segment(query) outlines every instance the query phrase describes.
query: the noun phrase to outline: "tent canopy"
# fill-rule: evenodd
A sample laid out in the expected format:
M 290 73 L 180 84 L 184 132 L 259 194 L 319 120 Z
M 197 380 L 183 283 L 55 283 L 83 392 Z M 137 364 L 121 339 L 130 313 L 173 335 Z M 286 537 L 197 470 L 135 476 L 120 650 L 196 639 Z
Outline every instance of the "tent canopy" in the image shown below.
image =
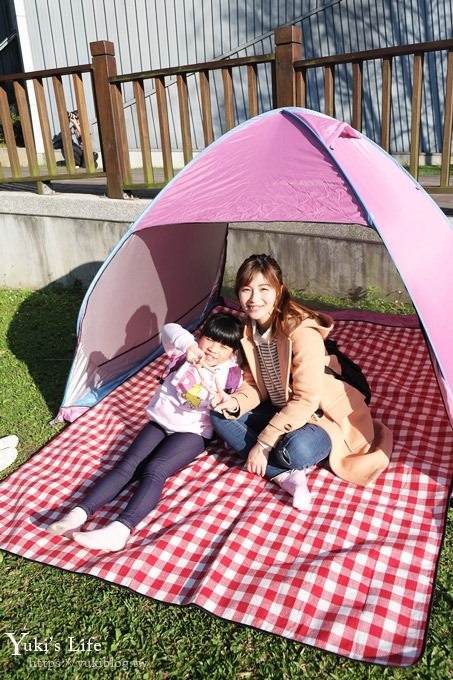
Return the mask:
M 421 186 L 387 153 L 349 125 L 322 114 L 300 108 L 284 108 L 259 115 L 228 132 L 202 152 L 173 179 L 132 226 L 102 266 L 86 294 L 79 314 L 77 348 L 59 416 L 71 421 L 160 353 L 159 330 L 167 321 L 176 321 L 192 329 L 204 318 L 218 294 L 222 279 L 229 222 L 312 222 L 354 224 L 375 229 L 386 246 L 417 311 L 426 338 L 449 417 L 453 423 L 453 352 L 449 349 L 452 334 L 453 230 L 451 223 Z

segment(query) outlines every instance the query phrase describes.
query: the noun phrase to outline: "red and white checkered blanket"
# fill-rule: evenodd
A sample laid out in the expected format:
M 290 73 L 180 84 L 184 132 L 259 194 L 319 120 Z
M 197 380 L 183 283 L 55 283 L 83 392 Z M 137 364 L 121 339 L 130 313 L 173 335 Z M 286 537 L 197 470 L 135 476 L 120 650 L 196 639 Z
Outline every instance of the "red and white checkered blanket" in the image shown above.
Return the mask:
M 307 478 L 314 502 L 309 514 L 293 509 L 286 494 L 275 485 L 241 469 L 234 455 L 219 447 L 200 455 L 190 466 L 167 481 L 160 504 L 137 528 L 123 552 L 109 554 L 84 549 L 67 538 L 50 535 L 44 529 L 75 503 L 89 481 L 115 463 L 146 420 L 144 408 L 168 361 L 163 357 L 138 373 L 60 434 L 1 483 L 0 547 L 23 557 L 74 572 L 93 575 L 160 601 L 180 605 L 193 603 L 222 618 L 250 626 L 347 657 L 385 665 L 403 666 L 413 664 L 422 653 L 447 509 L 453 465 L 453 434 L 447 419 L 420 330 L 414 321 L 402 326 L 387 324 L 387 317 L 375 315 L 372 321 L 337 321 L 334 335 L 341 348 L 361 363 L 373 390 L 372 409 L 395 432 L 395 452 L 388 470 L 369 488 L 360 488 L 337 479 L 325 468 L 312 468 Z M 129 494 L 124 490 L 117 500 L 97 513 L 87 528 L 95 528 L 112 519 Z

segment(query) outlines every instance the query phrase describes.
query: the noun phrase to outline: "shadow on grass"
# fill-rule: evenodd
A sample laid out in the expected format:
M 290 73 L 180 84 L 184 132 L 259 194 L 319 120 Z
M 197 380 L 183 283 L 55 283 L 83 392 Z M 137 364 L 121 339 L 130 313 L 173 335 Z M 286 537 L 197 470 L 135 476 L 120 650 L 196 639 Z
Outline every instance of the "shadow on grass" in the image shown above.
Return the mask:
M 61 403 L 76 344 L 76 326 L 78 313 L 87 288 L 80 282 L 86 279 L 87 273 L 96 272 L 101 263 L 90 263 L 74 270 L 64 281 L 73 281 L 69 286 L 57 281 L 37 291 L 32 291 L 20 306 L 10 324 L 8 331 L 8 344 L 12 353 L 27 366 L 29 374 L 41 393 L 51 413 L 56 414 Z

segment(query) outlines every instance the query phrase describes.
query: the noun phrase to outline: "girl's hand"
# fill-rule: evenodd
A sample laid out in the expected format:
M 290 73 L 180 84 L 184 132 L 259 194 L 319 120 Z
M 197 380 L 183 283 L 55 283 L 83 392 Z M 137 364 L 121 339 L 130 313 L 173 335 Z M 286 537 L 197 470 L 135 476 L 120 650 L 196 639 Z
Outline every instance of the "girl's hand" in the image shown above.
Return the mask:
M 228 395 L 220 385 L 218 377 L 216 375 L 215 379 L 216 389 L 215 391 L 211 390 L 212 397 L 211 402 L 211 407 L 217 412 L 221 412 L 225 410 L 233 412 L 238 411 L 238 404 L 237 400 Z
M 216 375 L 214 376 L 215 388 L 205 381 L 201 369 L 204 368 L 212 373 L 212 369 L 204 366 L 203 360 L 197 365 L 195 365 L 201 384 L 211 396 L 210 406 L 216 411 L 221 412 L 225 409 L 233 411 L 239 410 L 237 401 L 226 393 L 220 383 L 219 377 Z
M 186 361 L 191 364 L 195 366 L 203 366 L 204 360 L 204 353 L 196 343 L 192 344 L 194 345 L 190 345 L 186 351 Z
M 264 447 L 258 442 L 250 449 L 245 466 L 248 471 L 263 477 L 265 473 L 269 456 L 272 447 Z

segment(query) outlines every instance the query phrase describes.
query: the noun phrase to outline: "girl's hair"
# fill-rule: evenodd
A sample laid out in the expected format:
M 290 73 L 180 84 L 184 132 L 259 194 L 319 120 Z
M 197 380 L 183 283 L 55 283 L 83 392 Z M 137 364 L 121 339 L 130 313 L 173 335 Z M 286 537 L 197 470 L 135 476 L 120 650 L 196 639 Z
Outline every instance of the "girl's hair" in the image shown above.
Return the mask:
M 238 318 L 230 314 L 224 313 L 218 313 L 209 317 L 201 329 L 201 335 L 208 337 L 215 341 L 231 347 L 235 352 L 239 349 L 243 331 L 243 322 Z
M 319 315 L 314 311 L 292 299 L 287 287 L 283 281 L 282 271 L 276 260 L 268 254 L 255 254 L 248 257 L 240 266 L 236 276 L 235 287 L 236 296 L 239 296 L 239 292 L 243 287 L 248 286 L 257 273 L 261 273 L 268 283 L 277 293 L 271 326 L 273 333 L 280 331 L 288 335 L 292 327 L 307 317 L 319 319 Z

